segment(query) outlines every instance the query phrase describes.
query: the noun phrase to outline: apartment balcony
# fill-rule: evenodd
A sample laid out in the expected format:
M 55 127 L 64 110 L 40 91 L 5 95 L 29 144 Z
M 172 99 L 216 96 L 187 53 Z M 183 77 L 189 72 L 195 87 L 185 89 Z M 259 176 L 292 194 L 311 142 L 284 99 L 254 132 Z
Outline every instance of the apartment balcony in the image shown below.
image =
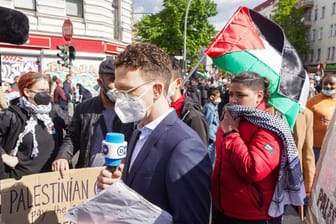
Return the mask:
M 314 5 L 314 1 L 312 0 L 301 0 L 301 7 L 305 8 L 309 9 L 307 8 L 312 8 Z
M 312 21 L 310 20 L 304 20 L 303 23 L 306 28 L 310 28 L 312 25 Z

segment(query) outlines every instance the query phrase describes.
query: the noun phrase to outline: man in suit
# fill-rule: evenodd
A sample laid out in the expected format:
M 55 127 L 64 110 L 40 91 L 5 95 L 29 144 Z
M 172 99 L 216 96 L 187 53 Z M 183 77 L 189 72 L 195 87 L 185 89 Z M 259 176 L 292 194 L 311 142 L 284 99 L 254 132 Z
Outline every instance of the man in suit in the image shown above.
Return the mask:
M 116 74 L 115 83 L 116 92 L 114 91 L 116 98 L 115 110 L 122 122 L 139 122 L 138 129 L 133 135 L 129 143 L 125 167 L 121 166 L 112 173 L 106 169 L 102 170 L 98 178 L 98 188 L 104 189 L 122 177 L 123 181 L 149 201 L 172 214 L 174 223 L 204 224 L 209 222 L 210 204 L 210 179 L 212 168 L 211 162 L 205 146 L 197 133 L 180 120 L 173 109 L 169 107 L 167 96 L 168 87 L 172 74 L 172 68 L 170 57 L 161 49 L 154 45 L 141 43 L 128 46 L 125 51 L 120 54 L 115 61 Z

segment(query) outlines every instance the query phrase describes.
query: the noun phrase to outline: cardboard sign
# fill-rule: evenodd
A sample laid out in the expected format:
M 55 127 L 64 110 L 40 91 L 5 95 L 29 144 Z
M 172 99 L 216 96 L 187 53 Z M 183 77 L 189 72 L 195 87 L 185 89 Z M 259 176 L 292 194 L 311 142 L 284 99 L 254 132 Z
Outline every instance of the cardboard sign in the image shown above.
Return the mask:
M 25 176 L 19 180 L 9 179 L 1 180 L 0 184 L 1 202 L 1 214 L 0 223 L 5 224 L 9 224 L 18 223 L 22 224 L 27 223 L 49 223 L 51 224 L 66 223 L 70 222 L 63 222 L 63 215 L 71 208 L 77 204 L 83 202 L 92 197 L 96 194 L 96 179 L 103 167 L 96 167 L 94 168 L 71 169 L 66 177 L 61 178 L 59 172 L 44 173 Z
M 331 224 L 336 223 L 336 156 L 336 113 L 334 113 L 333 117 L 329 124 L 327 132 L 324 138 L 323 143 L 321 148 L 320 157 L 317 165 L 313 184 L 310 199 L 310 201 L 307 212 L 307 223 L 316 224 Z

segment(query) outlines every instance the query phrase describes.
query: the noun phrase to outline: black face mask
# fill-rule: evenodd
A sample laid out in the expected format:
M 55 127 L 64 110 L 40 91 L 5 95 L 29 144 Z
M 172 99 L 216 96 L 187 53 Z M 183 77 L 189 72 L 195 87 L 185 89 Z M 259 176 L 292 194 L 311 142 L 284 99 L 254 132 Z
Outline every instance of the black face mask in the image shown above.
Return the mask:
M 50 94 L 49 96 L 49 92 L 38 92 L 40 93 L 36 93 L 33 99 L 34 99 L 35 103 L 38 105 L 48 105 L 50 103 L 51 99 Z

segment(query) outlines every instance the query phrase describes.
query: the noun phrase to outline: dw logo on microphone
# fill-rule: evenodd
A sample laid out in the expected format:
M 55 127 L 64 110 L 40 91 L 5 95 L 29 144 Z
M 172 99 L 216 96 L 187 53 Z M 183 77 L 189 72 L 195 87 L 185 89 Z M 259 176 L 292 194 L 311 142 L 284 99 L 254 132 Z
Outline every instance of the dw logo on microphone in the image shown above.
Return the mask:
M 127 146 L 125 145 L 121 145 L 123 146 L 119 146 L 117 150 L 118 157 L 119 156 L 126 156 L 127 150 Z

